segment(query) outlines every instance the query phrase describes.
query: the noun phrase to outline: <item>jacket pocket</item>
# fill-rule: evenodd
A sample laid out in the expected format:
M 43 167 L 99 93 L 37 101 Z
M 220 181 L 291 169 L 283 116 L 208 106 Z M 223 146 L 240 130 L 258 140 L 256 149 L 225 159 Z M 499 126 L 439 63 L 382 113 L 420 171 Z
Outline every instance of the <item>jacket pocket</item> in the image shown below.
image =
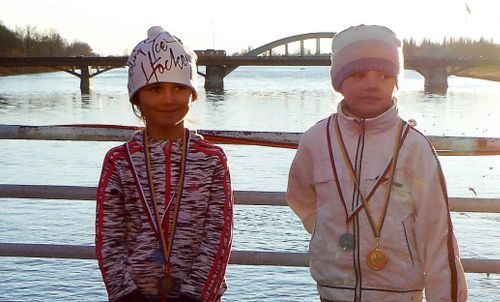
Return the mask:
M 317 197 L 318 207 L 319 209 L 324 202 L 332 201 L 330 200 L 337 197 L 337 190 L 336 183 L 334 178 L 333 173 L 330 167 L 324 166 L 314 171 L 314 184 Z
M 407 184 L 398 177 L 398 170 L 396 170 L 396 174 L 392 182 L 390 187 L 389 214 L 394 215 L 393 217 L 400 217 L 403 221 L 407 216 L 415 214 L 415 204 L 412 196 Z M 387 193 L 389 180 L 385 175 L 381 180 L 379 175 L 373 175 L 364 178 L 361 184 L 362 190 L 366 198 L 372 194 L 374 195 L 372 197 L 380 200 L 384 200 Z
M 381 237 L 383 238 L 380 244 L 385 244 L 394 251 L 396 257 L 400 259 L 401 263 L 406 263 L 407 267 L 414 268 L 419 266 L 418 253 L 416 247 L 416 241 L 414 224 L 415 218 L 415 203 L 410 191 L 404 181 L 400 179 L 396 173 L 390 188 L 390 198 L 387 205 L 387 211 L 384 219 Z M 380 213 L 382 213 L 385 205 L 384 201 L 387 193 L 389 179 L 382 179 L 373 195 L 373 199 L 369 203 L 370 209 L 375 217 L 375 220 L 378 221 Z M 367 191 L 375 187 L 379 180 L 378 176 L 368 178 L 364 179 L 365 187 Z
M 411 263 L 413 268 L 415 266 L 415 262 L 414 257 L 417 255 L 413 255 L 416 253 L 411 250 L 413 250 L 412 246 L 414 246 L 414 232 L 410 232 L 409 229 L 410 228 L 406 226 L 406 223 L 408 223 L 409 217 L 406 218 L 406 219 L 401 222 L 403 227 L 405 237 L 406 241 L 406 245 Z

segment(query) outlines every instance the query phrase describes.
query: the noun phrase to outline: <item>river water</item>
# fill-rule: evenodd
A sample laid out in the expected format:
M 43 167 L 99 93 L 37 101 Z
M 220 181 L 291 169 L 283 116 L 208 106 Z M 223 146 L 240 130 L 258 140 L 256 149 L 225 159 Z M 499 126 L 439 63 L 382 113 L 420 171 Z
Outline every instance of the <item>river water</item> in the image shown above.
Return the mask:
M 331 91 L 327 67 L 239 67 L 225 79 L 224 93 L 205 93 L 201 77 L 199 100 L 193 104 L 190 118 L 193 128 L 208 129 L 302 132 L 333 112 L 341 98 Z M 94 79 L 91 95 L 80 95 L 78 78 L 62 72 L 0 77 L 0 124 L 45 125 L 82 123 L 99 124 L 141 125 L 129 106 L 126 89 L 126 69 L 117 69 L 101 74 Z M 423 92 L 423 78 L 414 72 L 407 70 L 398 95 L 401 115 L 406 119 L 416 119 L 418 129 L 428 135 L 486 136 L 500 137 L 500 83 L 466 78 L 450 77 L 447 95 L 428 95 Z M 4 140 L 0 142 L 0 184 L 31 184 L 96 186 L 104 153 L 118 142 L 87 142 Z M 105 301 L 106 295 L 96 261 L 0 257 L 0 301 Z M 93 245 L 95 202 L 86 201 L 0 199 L 0 242 Z M 235 206 L 234 250 L 307 252 L 309 237 L 288 207 Z M 319 301 L 314 284 L 306 268 L 230 265 L 227 274 L 229 288 L 224 301 Z M 224 145 L 230 164 L 234 190 L 285 191 L 288 170 L 295 151 L 277 148 Z M 500 156 L 482 157 L 441 157 L 450 196 L 477 197 L 500 197 Z M 500 214 L 451 213 L 462 257 L 500 259 Z M 500 275 L 467 274 L 470 290 L 470 301 L 497 301 L 500 294 Z

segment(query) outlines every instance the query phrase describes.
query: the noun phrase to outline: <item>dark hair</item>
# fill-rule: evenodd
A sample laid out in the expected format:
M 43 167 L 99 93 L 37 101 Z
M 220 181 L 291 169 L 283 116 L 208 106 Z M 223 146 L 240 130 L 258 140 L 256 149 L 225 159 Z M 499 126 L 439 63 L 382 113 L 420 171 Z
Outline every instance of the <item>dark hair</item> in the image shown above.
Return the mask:
M 144 122 L 145 124 L 145 119 L 140 109 L 139 102 L 138 94 L 136 93 L 130 100 L 132 108 L 134 115 Z

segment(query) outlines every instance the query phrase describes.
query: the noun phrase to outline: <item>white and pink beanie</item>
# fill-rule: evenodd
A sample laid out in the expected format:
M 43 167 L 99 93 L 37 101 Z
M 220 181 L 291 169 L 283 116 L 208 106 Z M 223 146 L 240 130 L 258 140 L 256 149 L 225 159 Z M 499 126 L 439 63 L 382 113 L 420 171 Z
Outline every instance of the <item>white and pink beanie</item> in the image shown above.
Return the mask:
M 148 37 L 137 45 L 131 53 L 128 59 L 127 64 L 129 68 L 128 73 L 128 87 L 129 97 L 131 101 L 137 91 L 141 88 L 147 85 L 160 82 L 168 82 L 182 84 L 191 88 L 193 92 L 193 100 L 197 99 L 197 68 L 196 63 L 197 57 L 196 53 L 187 47 L 177 38 L 166 31 L 162 27 L 156 26 L 150 28 L 147 33 Z
M 371 70 L 377 70 L 385 72 L 392 76 L 397 80 L 403 68 L 403 58 L 401 41 L 397 37 L 394 32 L 386 27 L 375 25 L 363 25 L 354 26 L 342 31 L 335 36 L 332 41 L 331 68 L 330 72 L 333 88 L 338 92 L 344 80 L 351 75 L 362 71 Z

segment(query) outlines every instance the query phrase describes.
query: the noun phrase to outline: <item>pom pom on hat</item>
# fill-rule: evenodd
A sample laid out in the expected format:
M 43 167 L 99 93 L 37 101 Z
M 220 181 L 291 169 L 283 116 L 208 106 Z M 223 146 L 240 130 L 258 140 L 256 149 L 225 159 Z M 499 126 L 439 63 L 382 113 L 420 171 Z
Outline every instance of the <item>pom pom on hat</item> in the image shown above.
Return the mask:
M 349 28 L 339 33 L 333 38 L 332 43 L 331 67 L 330 72 L 333 88 L 338 91 L 346 78 L 356 73 L 369 70 L 377 70 L 385 72 L 390 75 L 395 77 L 397 82 L 403 67 L 403 58 L 401 46 L 401 42 L 397 37 L 394 32 L 386 27 L 375 25 L 357 25 Z
M 197 70 L 196 63 L 197 57 L 196 53 L 187 47 L 177 38 L 167 32 L 160 26 L 150 27 L 147 33 L 148 37 L 142 41 L 134 48 L 129 57 L 127 63 L 128 69 L 128 86 L 129 98 L 131 101 L 137 91 L 141 88 L 147 85 L 160 82 L 168 82 L 182 84 L 191 88 L 193 92 L 193 100 L 197 99 Z

